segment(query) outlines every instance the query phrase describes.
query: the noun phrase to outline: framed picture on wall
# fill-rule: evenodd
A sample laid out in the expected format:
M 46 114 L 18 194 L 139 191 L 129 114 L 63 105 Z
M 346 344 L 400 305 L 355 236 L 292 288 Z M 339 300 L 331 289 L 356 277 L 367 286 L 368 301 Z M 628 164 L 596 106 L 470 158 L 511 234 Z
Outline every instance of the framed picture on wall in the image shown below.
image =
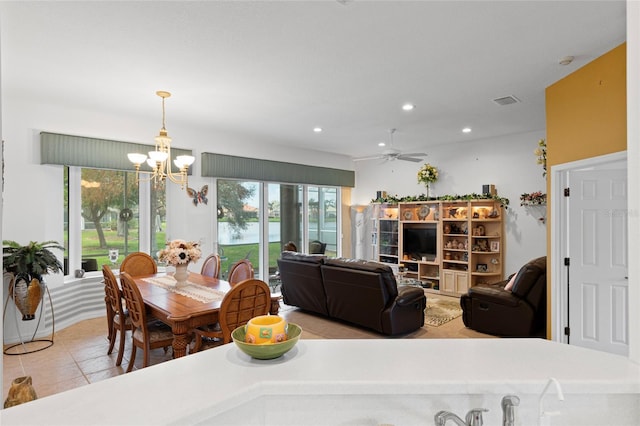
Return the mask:
M 500 249 L 500 242 L 498 241 L 491 241 L 490 244 L 490 251 L 494 252 L 498 252 Z

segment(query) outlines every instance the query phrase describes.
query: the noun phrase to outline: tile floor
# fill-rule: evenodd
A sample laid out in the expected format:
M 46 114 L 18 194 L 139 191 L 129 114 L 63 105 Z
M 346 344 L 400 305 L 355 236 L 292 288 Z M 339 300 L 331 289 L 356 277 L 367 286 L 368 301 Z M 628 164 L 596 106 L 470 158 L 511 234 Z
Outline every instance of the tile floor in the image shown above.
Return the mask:
M 99 381 L 125 373 L 129 361 L 130 347 L 130 336 L 125 347 L 124 358 L 121 366 L 115 366 L 117 355 L 117 343 L 112 354 L 107 355 L 108 343 L 106 317 L 101 317 L 82 321 L 55 333 L 53 345 L 44 350 L 24 355 L 3 355 L 3 402 L 13 378 L 28 375 L 32 376 L 34 388 L 40 398 Z M 288 321 L 300 325 L 303 330 L 302 338 L 306 339 L 387 338 L 377 333 L 315 315 L 282 304 L 280 314 Z M 460 317 L 438 327 L 426 326 L 408 335 L 398 338 L 489 338 L 493 337 L 465 328 Z M 171 360 L 171 350 L 166 353 L 160 348 L 151 353 L 151 363 L 155 364 Z M 142 368 L 142 351 L 138 350 L 134 368 Z

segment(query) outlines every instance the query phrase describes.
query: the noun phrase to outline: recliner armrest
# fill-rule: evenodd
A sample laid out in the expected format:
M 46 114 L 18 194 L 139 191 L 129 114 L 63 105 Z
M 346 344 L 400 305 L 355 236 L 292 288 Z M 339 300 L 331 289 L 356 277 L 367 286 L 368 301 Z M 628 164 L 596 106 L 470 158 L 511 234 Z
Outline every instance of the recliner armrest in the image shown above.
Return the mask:
M 510 292 L 503 289 L 490 286 L 475 286 L 468 289 L 468 294 L 472 299 L 484 302 L 489 302 L 509 306 L 517 306 L 522 303 L 522 299 L 518 298 Z
M 395 301 L 396 305 L 401 306 L 409 306 L 421 301 L 425 296 L 423 289 L 421 288 L 409 286 L 402 286 L 398 288 L 398 295 Z

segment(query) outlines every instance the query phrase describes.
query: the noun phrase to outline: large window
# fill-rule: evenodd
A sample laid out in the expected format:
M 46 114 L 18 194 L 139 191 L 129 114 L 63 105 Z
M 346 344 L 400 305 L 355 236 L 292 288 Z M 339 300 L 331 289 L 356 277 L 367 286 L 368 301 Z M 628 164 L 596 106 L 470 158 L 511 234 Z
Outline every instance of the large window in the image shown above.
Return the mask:
M 271 282 L 277 269 L 277 260 L 286 243 L 293 242 L 300 252 L 316 252 L 319 243 L 323 253 L 334 256 L 338 254 L 338 239 L 337 235 L 338 223 L 338 188 L 218 179 L 217 184 L 217 198 L 220 209 L 218 220 L 218 251 L 222 259 L 221 277 L 225 277 L 229 267 L 234 263 L 244 258 L 249 259 L 254 266 L 256 277 Z
M 134 172 L 89 168 L 65 167 L 65 201 L 65 275 L 74 275 L 77 269 L 82 269 L 87 272 L 101 270 L 103 263 L 116 268 L 128 253 L 141 250 L 141 238 L 148 238 L 152 247 L 151 254 L 155 255 L 159 247 L 164 245 L 165 215 L 166 201 L 164 183 L 155 186 L 148 183 L 136 184 Z M 149 194 L 141 199 L 140 193 Z M 141 215 L 141 211 L 153 214 Z

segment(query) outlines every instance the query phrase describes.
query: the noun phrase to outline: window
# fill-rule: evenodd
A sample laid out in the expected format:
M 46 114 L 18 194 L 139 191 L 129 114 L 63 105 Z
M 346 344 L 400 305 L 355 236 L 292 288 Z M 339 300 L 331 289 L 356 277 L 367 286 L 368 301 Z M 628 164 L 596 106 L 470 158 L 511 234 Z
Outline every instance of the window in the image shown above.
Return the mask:
M 284 245 L 290 241 L 294 243 L 300 252 L 310 252 L 311 242 L 320 242 L 327 255 L 338 255 L 337 231 L 338 227 L 338 188 L 246 181 L 217 179 L 217 200 L 221 211 L 218 218 L 218 251 L 221 256 L 221 277 L 225 278 L 229 267 L 238 260 L 248 258 L 254 266 L 257 277 L 267 281 L 276 280 L 277 262 Z
M 148 245 L 141 243 L 141 239 L 148 238 L 152 248 L 151 252 L 154 256 L 159 245 L 164 246 L 164 219 L 166 211 L 166 197 L 164 182 L 156 187 L 146 183 L 136 184 L 134 172 L 89 168 L 65 167 L 64 180 L 65 190 L 64 206 L 65 210 L 65 275 L 74 275 L 77 269 L 82 269 L 88 272 L 101 270 L 103 264 L 108 264 L 116 268 L 126 255 Z M 140 215 L 141 211 L 154 212 L 148 215 Z M 141 202 L 140 193 L 148 194 Z
M 308 232 L 309 252 L 324 254 L 331 256 L 337 256 L 337 189 L 329 187 L 307 187 L 308 201 Z
M 217 180 L 217 194 L 218 203 L 222 209 L 222 217 L 218 217 L 218 252 L 221 257 L 221 278 L 226 279 L 231 265 L 240 260 L 247 259 L 251 262 L 256 273 L 256 277 L 259 278 L 261 236 L 260 215 L 260 183 L 256 182 L 227 180 Z

